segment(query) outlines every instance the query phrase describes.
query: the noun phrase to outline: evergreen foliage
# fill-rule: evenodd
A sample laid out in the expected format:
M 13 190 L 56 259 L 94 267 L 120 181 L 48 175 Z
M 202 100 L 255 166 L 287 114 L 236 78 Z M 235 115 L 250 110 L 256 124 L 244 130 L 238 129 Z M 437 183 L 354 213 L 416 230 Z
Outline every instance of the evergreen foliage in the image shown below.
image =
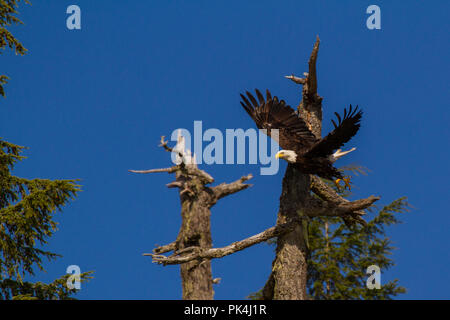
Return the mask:
M 19 14 L 17 10 L 20 0 L 0 0 L 0 54 L 7 46 L 11 49 L 15 51 L 16 55 L 24 55 L 27 50 L 11 33 L 5 28 L 12 25 L 24 24 L 16 15 Z M 0 95 L 5 96 L 3 85 L 7 83 L 8 77 L 5 75 L 0 75 Z M 30 2 L 25 0 L 25 4 Z
M 53 299 L 68 299 L 76 290 L 67 288 L 66 283 L 69 275 L 65 275 L 49 284 L 27 282 L 23 280 L 26 275 L 33 276 L 36 267 L 43 272 L 43 259 L 52 260 L 60 255 L 39 248 L 47 243 L 47 239 L 52 236 L 57 226 L 53 218 L 55 212 L 60 211 L 67 202 L 75 198 L 76 194 L 80 191 L 80 187 L 75 180 L 62 180 L 28 179 L 17 177 L 11 174 L 15 164 L 24 158 L 21 154 L 24 148 L 7 142 L 0 139 L 0 299 L 22 298 Z M 82 281 L 90 278 L 90 272 L 81 275 Z
M 408 208 L 408 204 L 405 198 L 399 198 L 377 212 L 374 218 L 368 222 L 366 226 L 355 225 L 350 227 L 335 218 L 322 218 L 312 219 L 309 225 L 309 249 L 308 280 L 307 289 L 311 299 L 362 299 L 366 300 L 391 299 L 399 294 L 407 292 L 405 288 L 399 285 L 397 279 L 385 283 L 381 282 L 381 289 L 367 289 L 366 282 L 369 275 L 365 273 L 369 266 L 374 265 L 380 267 L 381 273 L 394 265 L 390 256 L 394 248 L 391 241 L 385 234 L 385 227 L 399 223 L 399 220 L 395 217 L 395 213 L 403 212 Z

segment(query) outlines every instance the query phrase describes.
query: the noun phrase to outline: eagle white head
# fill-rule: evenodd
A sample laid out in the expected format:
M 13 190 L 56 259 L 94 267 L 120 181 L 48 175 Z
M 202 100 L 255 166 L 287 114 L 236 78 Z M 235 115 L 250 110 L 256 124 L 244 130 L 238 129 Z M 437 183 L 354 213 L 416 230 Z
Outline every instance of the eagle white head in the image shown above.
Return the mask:
M 286 160 L 287 162 L 294 163 L 296 162 L 297 156 L 296 152 L 292 150 L 281 150 L 274 156 L 278 159 L 279 158 Z

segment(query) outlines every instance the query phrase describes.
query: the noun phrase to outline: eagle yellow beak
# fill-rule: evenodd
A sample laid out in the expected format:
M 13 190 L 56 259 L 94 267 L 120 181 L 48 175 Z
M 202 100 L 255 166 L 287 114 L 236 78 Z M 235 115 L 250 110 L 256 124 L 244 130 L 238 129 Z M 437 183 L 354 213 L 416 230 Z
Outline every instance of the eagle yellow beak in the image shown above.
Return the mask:
M 281 153 L 277 153 L 275 156 L 277 159 L 282 158 L 283 158 L 283 154 Z

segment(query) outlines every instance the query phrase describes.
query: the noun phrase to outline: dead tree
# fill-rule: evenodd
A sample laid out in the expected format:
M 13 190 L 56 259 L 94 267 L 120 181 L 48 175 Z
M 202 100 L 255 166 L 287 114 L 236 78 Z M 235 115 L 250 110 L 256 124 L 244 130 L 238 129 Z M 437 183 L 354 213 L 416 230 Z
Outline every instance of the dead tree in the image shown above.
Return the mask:
M 367 198 L 354 201 L 344 199 L 318 177 L 301 173 L 294 166 L 288 165 L 283 181 L 278 216 L 276 225 L 258 234 L 221 248 L 212 248 L 210 225 L 210 208 L 221 198 L 245 189 L 251 185 L 243 183 L 253 177 L 249 175 L 231 183 L 208 187 L 214 180 L 208 173 L 199 169 L 195 163 L 195 156 L 191 157 L 190 152 L 186 152 L 183 141 L 179 140 L 177 145 L 182 147 L 169 148 L 163 137 L 161 145 L 168 151 L 177 153 L 181 164 L 169 168 L 138 171 L 133 169 L 129 171 L 140 173 L 166 172 L 175 174 L 176 180 L 166 186 L 179 188 L 182 211 L 182 224 L 176 240 L 169 244 L 155 248 L 152 252 L 143 255 L 152 257 L 153 262 L 164 265 L 173 265 L 180 264 L 183 290 L 183 299 L 213 299 L 212 284 L 218 281 L 212 278 L 210 259 L 223 257 L 270 239 L 277 237 L 276 255 L 269 278 L 263 289 L 263 299 L 288 299 L 302 300 L 307 298 L 306 290 L 307 272 L 306 221 L 311 218 L 321 216 L 331 216 L 340 217 L 347 223 L 365 223 L 362 217 L 365 213 L 363 210 L 371 206 L 380 197 L 371 196 Z M 317 93 L 316 63 L 319 46 L 319 38 L 317 38 L 309 62 L 309 72 L 304 74 L 305 78 L 300 78 L 293 75 L 286 77 L 297 83 L 303 85 L 302 100 L 298 108 L 298 113 L 307 123 L 312 132 L 319 138 L 321 134 L 322 120 L 322 99 Z M 163 255 L 171 251 L 172 255 Z
M 208 173 L 198 168 L 195 162 L 195 156 L 191 156 L 189 150 L 185 150 L 183 137 L 179 136 L 177 146 L 170 149 L 162 136 L 161 145 L 166 151 L 178 153 L 177 160 L 179 164 L 168 168 L 145 170 L 129 170 L 136 173 L 146 173 L 167 172 L 175 175 L 175 181 L 167 184 L 167 188 L 178 188 L 181 204 L 182 223 L 176 240 L 169 244 L 155 248 L 151 255 L 156 263 L 163 260 L 163 264 L 170 264 L 170 259 L 176 259 L 185 255 L 211 249 L 212 245 L 210 226 L 210 209 L 219 199 L 245 189 L 251 185 L 243 183 L 252 178 L 251 174 L 231 183 L 223 183 L 213 187 L 207 186 L 215 181 Z M 190 300 L 205 299 L 213 299 L 213 283 L 217 283 L 220 279 L 213 279 L 212 274 L 210 260 L 199 258 L 184 262 L 179 262 L 181 271 L 182 287 L 182 298 Z M 173 252 L 168 258 L 161 254 Z
M 358 222 L 364 224 L 362 217 L 364 210 L 380 198 L 372 196 L 368 198 L 351 202 L 341 197 L 318 177 L 301 173 L 293 165 L 288 165 L 282 184 L 282 190 L 277 221 L 277 226 L 299 218 L 303 220 L 318 216 L 338 216 L 343 218 L 346 223 L 353 223 Z M 272 271 L 263 290 L 263 299 L 303 300 L 307 298 L 306 288 L 307 278 L 307 253 L 305 223 L 298 223 L 293 230 L 278 237 L 277 241 L 276 256 L 272 266 Z M 303 86 L 302 99 L 297 109 L 299 117 L 303 118 L 312 132 L 317 138 L 321 138 L 322 120 L 322 99 L 317 92 L 317 81 L 316 64 L 320 41 L 318 36 L 309 60 L 309 71 L 304 73 L 304 79 L 293 75 L 285 77 Z M 321 200 L 314 197 L 312 193 L 318 196 Z

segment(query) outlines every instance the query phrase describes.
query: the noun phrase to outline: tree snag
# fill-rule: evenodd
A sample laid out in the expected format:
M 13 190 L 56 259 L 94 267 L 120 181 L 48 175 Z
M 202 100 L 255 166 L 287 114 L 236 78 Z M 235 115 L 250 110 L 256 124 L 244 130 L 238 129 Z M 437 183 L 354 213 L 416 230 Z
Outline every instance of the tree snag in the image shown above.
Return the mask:
M 364 214 L 364 210 L 380 198 L 372 196 L 366 199 L 349 202 L 338 195 L 319 178 L 315 176 L 301 173 L 293 166 L 289 164 L 283 179 L 277 225 L 288 223 L 300 219 L 317 216 L 341 216 L 347 224 L 357 222 L 364 224 L 364 220 L 360 217 Z M 306 285 L 307 281 L 307 251 L 305 223 L 297 223 L 295 227 L 289 232 L 279 236 L 277 240 L 276 256 L 272 264 L 272 271 L 262 291 L 263 299 L 302 300 L 307 299 Z M 309 60 L 309 72 L 304 74 L 305 78 L 300 78 L 293 75 L 285 77 L 296 83 L 303 85 L 302 94 L 302 99 L 297 109 L 299 116 L 303 118 L 312 132 L 317 138 L 321 138 L 322 118 L 322 99 L 317 92 L 317 83 L 316 64 L 320 41 L 318 36 Z M 315 193 L 321 200 L 312 196 L 311 191 Z
M 154 262 L 164 264 L 181 264 L 180 269 L 182 284 L 182 299 L 187 300 L 212 300 L 214 295 L 212 284 L 218 282 L 217 278 L 213 280 L 210 261 L 201 257 L 168 263 L 176 258 L 211 249 L 212 243 L 210 224 L 210 209 L 219 199 L 245 189 L 251 185 L 243 183 L 252 178 L 250 174 L 230 184 L 223 183 L 214 187 L 206 186 L 215 180 L 206 172 L 197 168 L 194 157 L 192 157 L 189 150 L 185 150 L 183 137 L 179 134 L 177 146 L 173 148 L 168 147 L 162 136 L 161 145 L 166 151 L 176 152 L 179 164 L 169 168 L 145 170 L 129 170 L 135 173 L 145 173 L 166 172 L 175 174 L 175 181 L 167 184 L 167 188 L 178 188 L 181 205 L 181 211 L 182 221 L 179 233 L 175 241 L 167 245 L 158 247 L 153 250 L 154 254 L 143 254 L 152 256 Z M 161 254 L 173 251 L 171 256 L 167 257 Z

